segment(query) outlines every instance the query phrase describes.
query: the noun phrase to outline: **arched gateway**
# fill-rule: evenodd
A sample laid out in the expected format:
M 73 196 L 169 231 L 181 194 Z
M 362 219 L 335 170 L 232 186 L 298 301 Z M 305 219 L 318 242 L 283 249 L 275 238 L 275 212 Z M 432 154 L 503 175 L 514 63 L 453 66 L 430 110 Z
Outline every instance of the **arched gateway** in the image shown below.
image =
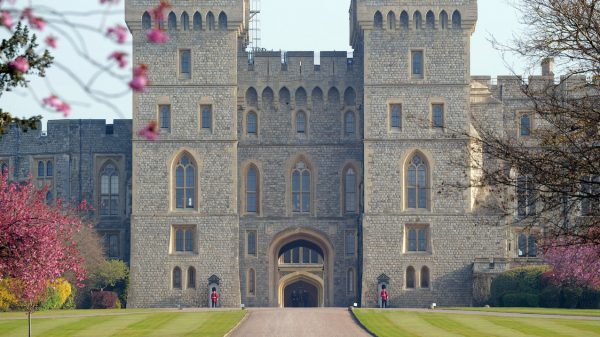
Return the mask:
M 293 228 L 281 232 L 275 236 L 269 247 L 269 302 L 271 306 L 286 307 L 320 307 L 333 305 L 333 270 L 334 252 L 333 247 L 326 235 L 313 229 L 303 228 Z

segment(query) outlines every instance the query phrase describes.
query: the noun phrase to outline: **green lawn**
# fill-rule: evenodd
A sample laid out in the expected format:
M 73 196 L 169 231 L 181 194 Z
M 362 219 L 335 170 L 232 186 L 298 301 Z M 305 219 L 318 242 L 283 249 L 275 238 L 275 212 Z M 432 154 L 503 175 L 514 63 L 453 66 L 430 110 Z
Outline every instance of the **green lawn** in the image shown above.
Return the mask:
M 498 312 L 517 313 L 536 314 L 557 315 L 580 316 L 589 316 L 600 317 L 600 309 L 571 309 L 549 308 L 516 308 L 510 307 L 506 308 L 500 307 L 487 308 L 481 307 L 438 307 L 438 309 L 449 310 L 481 311 L 484 312 Z
M 222 336 L 234 327 L 244 316 L 245 312 L 240 310 L 232 311 L 202 311 L 196 312 L 153 310 L 70 310 L 67 311 L 41 312 L 33 314 L 32 327 L 33 336 L 56 337 L 95 337 L 116 336 L 133 337 L 137 336 L 144 337 L 148 336 L 167 337 L 192 336 Z M 27 324 L 26 315 L 22 313 L 0 313 L 0 336 L 27 336 Z M 22 318 L 24 319 L 3 319 L 14 317 Z M 36 318 L 42 316 L 52 316 L 49 318 Z
M 570 337 L 600 337 L 600 321 L 553 318 L 517 317 L 494 316 L 428 312 L 383 310 L 369 309 L 359 309 L 354 311 L 358 319 L 372 332 L 380 337 L 437 336 L 435 337 L 456 336 L 476 337 L 485 336 L 512 337 L 535 336 Z

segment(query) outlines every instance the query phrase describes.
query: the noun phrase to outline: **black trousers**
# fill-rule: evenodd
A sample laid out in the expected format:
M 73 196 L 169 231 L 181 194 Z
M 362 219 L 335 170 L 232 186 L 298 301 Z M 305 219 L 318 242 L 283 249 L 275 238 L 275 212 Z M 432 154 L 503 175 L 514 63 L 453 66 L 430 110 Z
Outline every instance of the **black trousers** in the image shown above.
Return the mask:
M 382 298 L 381 304 L 381 308 L 387 308 L 387 300 L 383 300 Z

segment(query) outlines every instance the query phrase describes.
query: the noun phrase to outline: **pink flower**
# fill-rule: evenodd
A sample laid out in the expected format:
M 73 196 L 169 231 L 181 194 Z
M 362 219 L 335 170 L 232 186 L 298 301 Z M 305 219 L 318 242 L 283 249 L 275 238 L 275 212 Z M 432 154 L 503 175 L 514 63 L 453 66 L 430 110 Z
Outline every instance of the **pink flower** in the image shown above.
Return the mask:
M 137 134 L 145 139 L 153 141 L 158 139 L 159 135 L 157 123 L 155 120 L 151 120 L 148 125 L 139 130 Z
M 170 7 L 170 6 L 169 2 L 165 0 L 161 0 L 159 6 L 152 8 L 152 10 L 151 11 L 155 21 L 159 22 L 163 20 L 164 20 L 164 10 Z
M 45 28 L 46 22 L 40 17 L 38 17 L 34 16 L 31 8 L 25 8 L 21 16 L 21 19 L 26 18 L 28 19 L 29 23 L 32 28 L 37 29 L 41 31 Z
M 119 65 L 120 68 L 125 68 L 127 64 L 127 60 L 125 59 L 127 56 L 127 54 L 123 52 L 115 51 L 109 57 L 109 59 L 113 59 L 116 60 Z
M 115 35 L 114 36 L 115 38 L 117 43 L 122 44 L 126 42 L 127 38 L 128 32 L 127 28 L 121 25 L 116 25 L 118 26 L 108 28 L 107 32 L 107 36 Z
M 53 108 L 58 112 L 62 112 L 65 118 L 69 115 L 70 111 L 70 105 L 61 100 L 56 96 L 52 95 L 43 99 L 43 104 L 49 106 Z
M 45 40 L 45 43 L 52 48 L 57 48 L 57 38 L 51 35 L 49 36 L 47 36 Z
M 150 42 L 155 43 L 166 43 L 168 40 L 168 35 L 163 31 L 157 28 L 155 28 L 147 32 L 147 37 Z
M 29 64 L 26 58 L 22 56 L 19 56 L 14 60 L 9 63 L 9 66 L 18 71 L 22 73 L 26 73 L 29 69 Z
M 147 66 L 144 64 L 139 64 L 133 71 L 133 79 L 129 82 L 129 86 L 135 91 L 139 92 L 143 92 L 148 84 L 147 70 L 148 70 Z
M 12 29 L 13 25 L 13 20 L 9 12 L 7 11 L 0 11 L 0 25 L 7 27 L 8 29 Z

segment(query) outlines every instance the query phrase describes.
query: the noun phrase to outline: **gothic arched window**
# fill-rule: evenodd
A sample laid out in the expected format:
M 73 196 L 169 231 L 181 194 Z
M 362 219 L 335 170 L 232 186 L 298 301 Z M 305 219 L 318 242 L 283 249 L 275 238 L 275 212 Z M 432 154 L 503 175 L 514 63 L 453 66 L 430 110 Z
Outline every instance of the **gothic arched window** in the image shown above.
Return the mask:
M 223 12 L 222 11 L 219 15 L 218 19 L 219 29 L 222 30 L 226 30 L 227 28 L 227 15 Z
M 374 27 L 379 29 L 383 28 L 383 18 L 381 12 L 377 11 L 374 16 Z
M 440 18 L 441 28 L 444 29 L 448 29 L 448 15 L 446 11 L 442 11 L 440 14 Z
M 183 12 L 181 16 L 181 21 L 182 27 L 184 31 L 188 31 L 189 29 L 189 14 L 188 16 L 187 12 Z
M 196 207 L 196 168 L 194 163 L 187 154 L 181 156 L 175 167 L 175 207 L 178 209 L 192 209 Z
M 409 27 L 409 17 L 407 12 L 403 10 L 400 16 L 400 26 L 404 29 L 408 29 Z
M 406 190 L 406 196 L 407 202 L 406 207 L 410 209 L 428 209 L 428 197 L 429 181 L 428 166 L 422 155 L 418 154 L 414 154 L 411 158 L 407 165 Z
M 298 112 L 296 115 L 296 132 L 300 134 L 302 134 L 306 133 L 306 114 L 303 112 Z
M 193 18 L 193 30 L 201 30 L 202 28 L 202 20 L 201 16 L 199 12 L 195 12 Z
M 177 28 L 177 20 L 176 16 L 174 12 L 170 12 L 168 16 L 168 29 L 171 30 L 176 30 Z
M 394 12 L 393 11 L 389 11 L 387 15 L 388 26 L 390 30 L 394 30 L 396 27 L 396 17 Z
M 452 19 L 452 27 L 458 29 L 462 28 L 461 27 L 461 15 L 459 11 L 457 10 L 453 12 Z
M 256 274 L 254 269 L 250 268 L 248 272 L 248 295 L 250 296 L 254 296 L 255 294 Z
M 151 28 L 152 24 L 152 20 L 150 15 L 148 12 L 144 12 L 143 16 L 142 17 L 142 28 L 145 30 L 147 30 Z
M 292 211 L 298 213 L 309 213 L 311 209 L 310 205 L 311 203 L 311 173 L 309 169 L 303 161 L 299 161 L 292 170 L 292 175 L 291 179 L 292 183 Z
M 196 288 L 196 271 L 194 267 L 190 267 L 188 268 L 187 277 L 187 288 L 190 289 Z
M 208 27 L 208 30 L 215 30 L 215 20 L 214 16 L 212 12 L 208 12 L 206 18 L 207 23 Z
M 100 215 L 105 216 L 114 216 L 119 214 L 119 174 L 114 164 L 108 163 L 103 168 L 100 173 Z
M 429 288 L 430 286 L 430 275 L 429 268 L 425 266 L 424 265 L 421 269 L 420 278 L 420 287 L 423 288 Z
M 175 289 L 181 289 L 182 287 L 182 272 L 180 268 L 179 267 L 175 267 L 173 270 L 172 277 L 172 287 Z
M 431 29 L 435 28 L 435 16 L 433 12 L 432 11 L 428 11 L 426 15 L 426 26 Z
M 421 29 L 422 27 L 422 16 L 420 12 L 418 11 L 416 11 L 413 16 L 413 20 L 415 24 L 415 28 L 417 29 Z

